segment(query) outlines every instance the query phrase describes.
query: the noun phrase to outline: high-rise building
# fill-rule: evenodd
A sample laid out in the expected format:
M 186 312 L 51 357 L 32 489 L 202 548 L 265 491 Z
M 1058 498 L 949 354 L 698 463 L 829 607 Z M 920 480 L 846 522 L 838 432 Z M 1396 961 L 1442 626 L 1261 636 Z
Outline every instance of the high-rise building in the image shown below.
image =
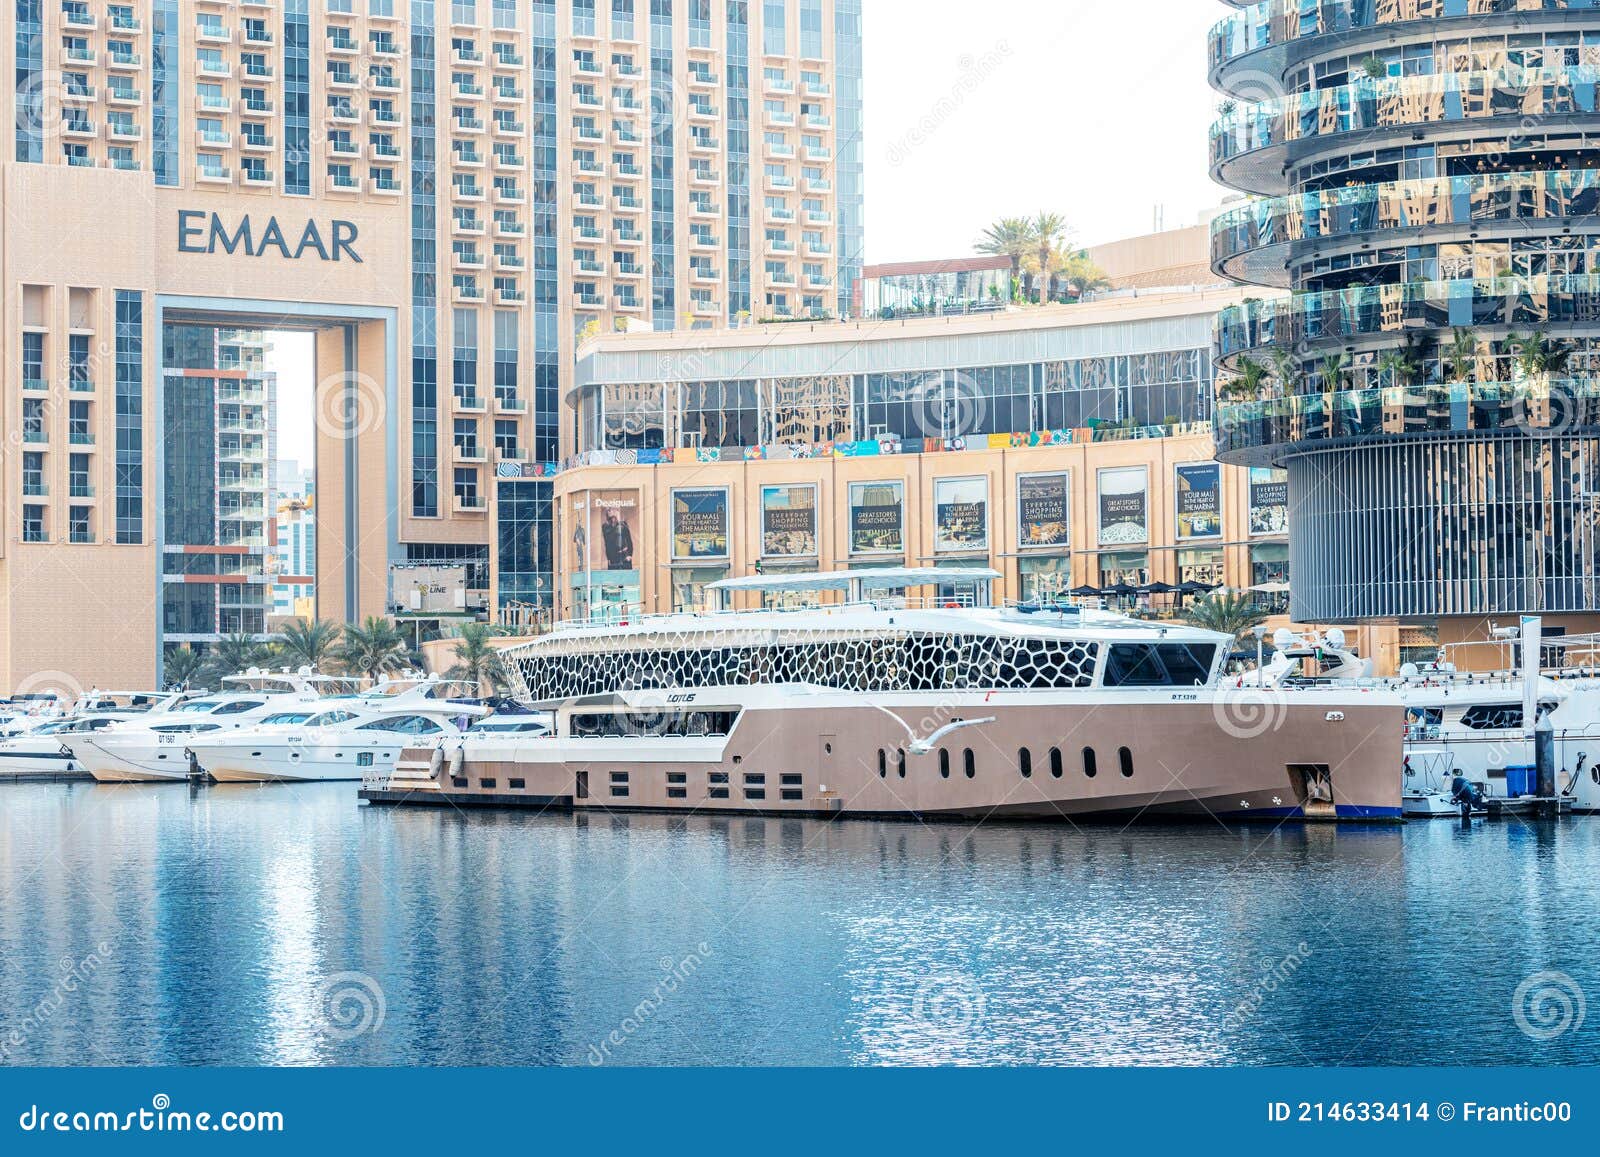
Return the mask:
M 0 596 L 0 687 L 38 669 L 80 669 L 99 683 L 147 683 L 165 643 L 206 633 L 166 630 L 164 587 L 217 586 L 216 575 L 168 571 L 168 555 L 254 558 L 250 543 L 175 539 L 172 464 L 190 451 L 168 437 L 167 333 L 178 325 L 267 333 L 285 327 L 316 332 L 317 613 L 339 621 L 386 609 L 392 565 L 465 565 L 476 602 L 500 610 L 548 605 L 553 589 L 550 481 L 563 448 L 563 408 L 579 336 L 629 326 L 665 329 L 837 315 L 852 301 L 861 251 L 861 0 L 20 0 L 8 5 L 0 62 L 15 82 L 0 93 L 0 121 L 12 127 L 0 157 L 3 424 L 28 450 L 5 461 Z M 86 586 L 116 591 L 94 603 L 116 645 L 82 618 Z M 221 616 L 217 626 L 256 627 L 254 613 Z M 178 606 L 216 602 L 186 589 L 170 596 Z
M 1443 637 L 1468 636 L 1488 617 L 1538 611 L 1565 629 L 1595 629 L 1600 596 L 1600 292 L 1599 5 L 1594 0 L 1385 2 L 1272 0 L 1244 7 L 1214 27 L 1209 42 L 1212 82 L 1227 95 L 1209 143 L 1214 176 L 1259 197 L 1219 216 L 1212 227 L 1215 269 L 1241 281 L 1290 288 L 1293 295 L 1224 310 L 1218 326 L 1219 360 L 1228 372 L 1217 435 L 1224 461 L 1287 466 L 1295 613 L 1304 620 L 1439 619 Z

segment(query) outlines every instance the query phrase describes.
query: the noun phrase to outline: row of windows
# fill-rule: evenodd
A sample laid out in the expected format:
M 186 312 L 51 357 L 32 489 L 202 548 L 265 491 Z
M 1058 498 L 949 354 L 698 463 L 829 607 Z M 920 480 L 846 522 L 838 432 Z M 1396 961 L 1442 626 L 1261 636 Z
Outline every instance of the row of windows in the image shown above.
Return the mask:
M 1085 746 L 1081 752 L 1083 774 L 1087 778 L 1094 778 L 1098 775 L 1097 756 L 1095 748 Z M 1121 775 L 1126 778 L 1132 778 L 1134 774 L 1133 756 L 1130 748 L 1123 746 L 1118 748 L 1118 764 Z M 1021 778 L 1031 778 L 1033 774 L 1033 758 L 1031 748 L 1019 748 L 1017 766 Z M 1051 747 L 1048 754 L 1049 771 L 1053 778 L 1060 779 L 1064 774 L 1063 756 L 1059 748 Z M 967 779 L 976 778 L 976 759 L 972 749 L 966 747 L 962 752 L 962 771 Z M 939 753 L 939 774 L 942 779 L 951 778 L 951 761 L 949 749 L 940 748 Z M 895 749 L 893 763 L 896 776 L 901 779 L 906 778 L 906 753 L 904 749 Z M 878 773 L 880 778 L 888 779 L 890 764 L 889 753 L 881 747 L 878 751 Z
M 743 799 L 761 802 L 767 798 L 768 777 L 764 772 L 743 773 Z M 797 773 L 782 773 L 779 777 L 780 799 L 787 802 L 797 802 L 803 800 L 803 777 Z M 730 772 L 709 772 L 707 783 L 707 799 L 730 799 Z M 688 799 L 687 772 L 670 772 L 665 773 L 668 799 Z M 613 770 L 609 777 L 609 793 L 612 798 L 629 798 L 631 787 L 631 772 Z M 586 797 L 584 783 L 580 780 L 579 798 Z

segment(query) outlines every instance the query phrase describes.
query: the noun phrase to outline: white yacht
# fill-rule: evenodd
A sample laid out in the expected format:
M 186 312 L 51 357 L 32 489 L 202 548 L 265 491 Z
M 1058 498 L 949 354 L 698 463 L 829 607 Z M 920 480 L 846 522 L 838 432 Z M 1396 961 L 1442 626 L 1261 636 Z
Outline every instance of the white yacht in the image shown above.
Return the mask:
M 1309 687 L 1265 695 L 1222 678 L 1232 637 L 1176 622 L 1142 621 L 1088 608 L 987 606 L 994 570 L 880 569 L 732 579 L 711 586 L 720 595 L 816 599 L 827 591 L 843 602 L 792 609 L 687 612 L 568 624 L 504 652 L 519 701 L 552 714 L 554 733 L 466 740 L 444 760 L 420 749 L 407 753 L 394 780 L 373 776 L 360 793 L 368 802 L 622 810 L 651 809 L 822 815 L 1021 818 L 1203 816 L 1272 820 L 1398 820 L 1402 712 L 1395 694 L 1368 687 Z M 918 586 L 936 591 L 923 599 L 902 593 Z
M 1342 632 L 1331 631 L 1321 637 L 1299 636 L 1285 629 L 1274 635 L 1275 654 L 1261 672 L 1267 686 L 1345 685 L 1381 687 L 1395 691 L 1405 704 L 1406 718 L 1402 769 L 1404 814 L 1414 818 L 1460 815 L 1455 783 L 1463 779 L 1482 800 L 1472 807 L 1498 814 L 1531 808 L 1537 785 L 1531 780 L 1537 754 L 1523 722 L 1527 679 L 1514 662 L 1516 642 L 1509 634 L 1482 642 L 1444 646 L 1436 663 L 1405 665 L 1395 678 L 1372 679 L 1369 664 L 1345 649 Z M 1600 811 L 1600 669 L 1576 661 L 1580 648 L 1594 649 L 1600 641 L 1586 636 L 1542 640 L 1543 662 L 1531 688 L 1538 718 L 1551 721 L 1557 798 L 1576 811 Z M 1490 671 L 1460 671 L 1452 660 L 1464 646 L 1500 648 L 1504 652 Z M 1314 676 L 1305 675 L 1305 665 L 1315 661 L 1320 671 Z
M 284 710 L 287 703 L 314 702 L 320 697 L 313 672 L 304 668 L 297 672 L 269 672 L 255 669 L 221 679 L 221 692 L 187 699 L 164 709 L 87 733 L 66 736 L 62 746 L 100 782 L 161 782 L 187 779 L 190 768 L 184 747 L 195 734 L 232 730 L 256 724 L 267 715 Z
M 461 734 L 461 724 L 486 713 L 484 706 L 452 700 L 450 691 L 464 689 L 438 676 L 387 679 L 368 692 L 300 704 L 269 714 L 253 726 L 231 731 L 202 733 L 190 737 L 185 747 L 195 762 L 217 782 L 294 782 L 356 780 L 390 771 L 405 748 L 440 742 Z

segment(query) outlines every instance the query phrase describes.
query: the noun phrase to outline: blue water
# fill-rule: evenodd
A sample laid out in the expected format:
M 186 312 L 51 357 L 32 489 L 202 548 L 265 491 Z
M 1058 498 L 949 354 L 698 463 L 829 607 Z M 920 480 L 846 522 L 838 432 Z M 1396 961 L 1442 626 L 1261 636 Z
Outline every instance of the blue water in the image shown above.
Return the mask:
M 1600 820 L 1381 828 L 1097 827 L 840 822 L 744 818 L 560 816 L 363 807 L 349 784 L 259 787 L 0 785 L 0 1059 L 21 1064 L 740 1064 L 1021 1063 L 1148 1065 L 1600 1063 L 1600 968 Z

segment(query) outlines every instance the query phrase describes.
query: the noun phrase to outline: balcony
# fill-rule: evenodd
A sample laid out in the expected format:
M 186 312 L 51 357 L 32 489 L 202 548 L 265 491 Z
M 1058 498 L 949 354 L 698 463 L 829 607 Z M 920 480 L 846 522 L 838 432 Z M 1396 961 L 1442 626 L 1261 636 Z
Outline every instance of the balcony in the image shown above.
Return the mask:
M 764 144 L 765 156 L 774 160 L 793 160 L 796 155 L 796 150 L 791 144 L 769 143 Z
M 454 511 L 465 513 L 481 513 L 487 511 L 487 499 L 485 495 L 455 493 L 453 500 Z
M 465 464 L 475 464 L 487 462 L 487 457 L 484 447 L 478 444 L 457 442 L 455 446 L 455 452 L 454 457 L 457 462 Z
M 98 128 L 94 122 L 83 119 L 72 119 L 63 121 L 61 131 L 64 137 L 79 140 L 87 140 L 96 138 L 98 134 Z
M 479 236 L 484 235 L 486 231 L 484 221 L 480 218 L 457 215 L 452 218 L 452 226 L 453 232 L 459 235 Z
M 483 254 L 477 251 L 456 249 L 452 251 L 452 264 L 454 268 L 476 271 L 485 269 L 485 259 Z
M 233 183 L 231 170 L 225 167 L 212 169 L 212 168 L 197 168 L 195 178 L 198 183 L 214 185 L 225 185 Z
M 271 188 L 274 183 L 274 175 L 271 171 L 243 169 L 241 173 L 241 183 L 245 186 L 259 188 Z
M 517 288 L 505 286 L 497 286 L 495 290 L 495 299 L 498 304 L 507 305 L 514 305 L 523 303 L 526 298 L 525 292 Z
M 371 192 L 377 195 L 386 196 L 399 196 L 403 191 L 402 183 L 394 177 L 380 177 L 371 177 L 370 184 Z
M 140 71 L 143 67 L 143 58 L 138 52 L 127 52 L 109 51 L 104 64 L 108 70 L 116 72 L 133 72 Z
M 455 412 L 465 414 L 481 414 L 487 411 L 485 400 L 480 394 L 458 391 L 453 394 Z
M 232 135 L 226 131 L 212 130 L 199 130 L 196 135 L 196 145 L 200 148 L 216 150 L 224 150 L 232 147 Z
M 232 75 L 232 65 L 225 61 L 199 61 L 196 70 L 197 75 L 210 79 L 229 79 Z
M 719 315 L 721 311 L 717 303 L 710 301 L 693 301 L 691 307 L 691 311 L 694 316 L 705 317 L 714 317 Z
M 450 299 L 460 305 L 479 305 L 483 300 L 483 291 L 475 285 L 457 285 L 450 288 Z
M 641 312 L 645 307 L 645 302 L 639 297 L 619 294 L 614 297 L 615 309 L 624 312 Z
M 645 275 L 646 270 L 642 264 L 634 263 L 624 263 L 618 262 L 613 267 L 614 277 L 629 279 L 642 279 Z
M 495 397 L 495 409 L 497 413 L 513 415 L 527 413 L 527 402 L 521 398 L 497 393 Z M 506 457 L 505 453 L 501 451 L 501 456 Z
M 275 102 L 263 99 L 253 99 L 251 100 L 239 100 L 237 109 L 242 117 L 261 118 L 271 117 L 275 112 Z M 224 108 L 227 104 L 226 100 L 223 100 Z
M 247 152 L 264 152 L 271 151 L 274 146 L 274 137 L 264 134 L 245 134 L 240 137 L 239 145 L 241 150 Z

